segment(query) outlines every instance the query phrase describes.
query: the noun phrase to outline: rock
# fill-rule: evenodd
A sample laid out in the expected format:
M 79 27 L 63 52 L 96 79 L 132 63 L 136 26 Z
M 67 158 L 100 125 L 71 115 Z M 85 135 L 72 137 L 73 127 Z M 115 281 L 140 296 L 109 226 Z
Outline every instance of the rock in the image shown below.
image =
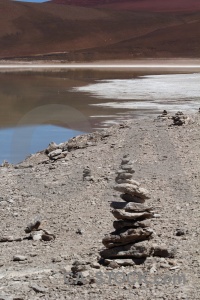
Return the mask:
M 115 186 L 114 187 L 115 190 L 123 193 L 128 194 L 132 196 L 135 196 L 142 199 L 148 199 L 150 198 L 149 193 L 146 189 L 138 187 L 139 186 L 135 184 L 131 184 L 126 183 L 122 184 L 119 184 Z
M 90 266 L 95 269 L 100 269 L 100 264 L 96 262 L 93 262 L 93 264 L 92 262 Z
M 62 153 L 56 156 L 52 157 L 53 160 L 56 160 L 60 159 L 65 158 L 66 155 L 65 155 L 63 151 Z
M 62 260 L 63 259 L 59 256 L 55 257 L 53 257 L 52 260 L 53 263 L 61 262 Z
M 41 220 L 38 218 L 37 218 L 31 223 L 29 223 L 25 229 L 25 232 L 28 233 L 29 233 L 35 230 L 38 230 L 41 224 Z
M 13 257 L 13 261 L 23 261 L 27 260 L 27 257 L 22 255 L 16 255 L 14 256 Z
M 153 217 L 153 214 L 149 212 L 142 212 L 138 213 L 132 212 L 127 212 L 123 210 L 114 209 L 113 211 L 112 209 L 112 212 L 115 218 L 119 220 L 136 220 L 140 219 L 139 220 L 151 218 Z
M 134 228 L 130 228 L 128 229 L 124 229 L 117 231 L 105 236 L 102 241 L 102 242 L 106 248 L 111 248 L 119 246 L 124 245 L 142 240 L 148 239 L 152 234 L 152 231 L 149 229 Z
M 100 253 L 103 258 L 144 258 L 149 256 L 151 252 L 151 248 L 147 243 L 146 241 L 142 241 L 142 242 L 135 243 L 133 244 L 129 244 L 122 246 L 102 250 Z
M 62 150 L 61 149 L 57 149 L 53 151 L 48 154 L 48 156 L 50 159 L 54 158 L 62 153 Z
M 115 180 L 117 183 L 121 183 L 119 182 L 118 181 L 127 179 L 131 179 L 132 178 L 132 174 L 123 172 L 121 173 L 119 173 Z
M 14 237 L 12 236 L 2 236 L 4 237 L 0 237 L 0 242 L 10 242 L 14 241 Z
M 83 234 L 83 230 L 79 228 L 79 229 L 76 230 L 76 234 L 82 235 Z
M 142 199 L 138 197 L 129 195 L 130 194 L 121 194 L 120 196 L 122 200 L 126 201 L 127 202 L 143 203 L 145 202 L 145 199 Z
M 80 272 L 88 270 L 87 269 L 87 267 L 85 263 L 86 262 L 76 261 L 73 263 L 73 267 L 72 265 L 71 270 L 73 273 L 77 273 Z
M 131 259 L 116 259 L 115 262 L 120 266 L 125 266 L 123 267 L 130 266 L 134 266 L 135 264 L 135 262 Z
M 111 261 L 108 266 L 113 269 L 119 268 L 119 264 L 115 261 Z
M 34 241 L 38 241 L 42 240 L 42 236 L 43 232 L 42 230 L 38 231 L 35 231 L 31 233 L 31 236 Z
M 91 171 L 89 167 L 86 167 L 83 171 L 83 181 L 93 181 L 93 177 L 91 175 Z
M 132 173 L 134 173 L 133 167 L 129 161 L 129 155 L 125 155 L 121 163 L 121 170 L 118 171 L 115 180 L 117 184 L 114 186 L 114 190 L 124 193 L 120 197 L 126 202 L 119 202 L 113 201 L 111 204 L 113 216 L 118 220 L 113 222 L 113 227 L 117 230 L 105 236 L 102 241 L 103 245 L 108 249 L 102 250 L 100 254 L 105 263 L 105 259 L 126 258 L 132 258 L 138 262 L 132 260 L 131 265 L 144 263 L 145 258 L 151 255 L 152 251 L 149 240 L 154 232 L 150 227 L 150 223 L 148 219 L 152 218 L 154 214 L 151 207 L 144 205 L 145 200 L 150 198 L 149 193 L 146 189 L 140 187 L 140 183 L 132 179 Z M 114 268 L 120 265 L 115 261 L 111 261 L 109 264 L 109 268 Z
M 136 221 L 132 220 L 134 221 L 129 220 L 131 221 L 126 220 L 122 221 L 114 221 L 113 223 L 113 227 L 117 230 L 119 230 L 123 228 L 133 228 L 142 227 L 140 228 L 150 227 L 150 220 L 148 219 L 144 219 L 146 220 Z
M 123 209 L 128 212 L 140 212 L 151 211 L 152 209 L 152 208 L 139 203 L 129 202 L 128 203 L 122 202 L 112 202 L 111 205 L 112 208 L 117 209 Z
M 48 292 L 48 289 L 44 287 L 42 287 L 34 283 L 35 284 L 31 284 L 30 287 L 37 293 L 44 293 Z
M 45 241 L 50 241 L 55 239 L 55 235 L 51 234 L 48 234 L 44 233 L 42 235 L 42 240 Z
M 128 183 L 126 184 L 131 184 L 139 186 L 141 185 L 136 181 L 132 179 L 116 179 L 115 181 L 119 184 Z
M 134 174 L 135 172 L 135 170 L 134 170 L 132 165 L 130 164 L 131 165 L 125 164 L 127 165 L 122 165 L 121 168 L 122 170 L 127 172 L 128 173 Z
M 176 232 L 176 236 L 180 236 L 185 235 L 185 231 L 182 229 L 177 229 Z
M 54 151 L 59 147 L 55 142 L 51 142 L 48 147 L 45 151 L 46 154 L 48 154 L 53 151 Z
M 174 258 L 176 252 L 176 248 L 174 247 L 167 247 L 166 245 L 162 244 L 160 245 L 152 245 L 151 249 L 152 251 L 153 256 L 164 257 Z

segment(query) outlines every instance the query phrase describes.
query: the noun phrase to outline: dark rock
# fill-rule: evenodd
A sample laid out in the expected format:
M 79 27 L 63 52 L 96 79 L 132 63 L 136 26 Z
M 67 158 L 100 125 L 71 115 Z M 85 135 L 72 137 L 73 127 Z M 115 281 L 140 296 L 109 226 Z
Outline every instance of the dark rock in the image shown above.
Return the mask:
M 138 197 L 127 194 L 121 194 L 120 196 L 122 200 L 126 201 L 127 202 L 143 203 L 145 202 L 145 199 L 142 199 Z
M 31 223 L 29 223 L 25 229 L 26 234 L 27 233 L 30 233 L 31 231 L 38 230 L 38 228 L 39 228 L 41 224 L 41 220 L 38 218 L 37 218 Z
M 105 249 L 100 252 L 101 257 L 106 258 L 144 258 L 149 256 L 151 251 L 151 247 L 148 245 L 146 241 L 142 241 L 142 242 L 135 243 L 133 244 L 129 244 L 122 246 L 112 248 L 108 249 Z
M 114 221 L 113 223 L 113 227 L 117 230 L 119 230 L 123 228 L 135 228 L 139 227 L 143 228 L 150 227 L 150 220 L 148 219 L 144 219 L 146 220 L 138 221 L 130 221 L 126 220 L 122 221 Z
M 185 231 L 182 229 L 177 229 L 176 232 L 176 236 L 180 236 L 185 235 Z
M 168 246 L 161 244 L 163 245 L 152 245 L 151 249 L 152 251 L 153 256 L 163 257 L 167 257 L 172 258 L 175 256 L 176 252 L 176 248 L 174 247 L 166 247 Z
M 118 246 L 125 245 L 130 243 L 137 242 L 142 240 L 149 239 L 152 234 L 152 230 L 148 229 L 134 228 L 130 228 L 128 229 L 124 229 L 117 231 L 105 236 L 102 241 L 102 242 L 106 248 L 112 248 Z
M 126 203 L 124 202 L 112 202 L 111 205 L 112 208 L 117 209 L 123 209 L 128 212 L 140 212 L 151 211 L 152 209 L 153 208 L 144 205 L 140 203 L 130 202 Z

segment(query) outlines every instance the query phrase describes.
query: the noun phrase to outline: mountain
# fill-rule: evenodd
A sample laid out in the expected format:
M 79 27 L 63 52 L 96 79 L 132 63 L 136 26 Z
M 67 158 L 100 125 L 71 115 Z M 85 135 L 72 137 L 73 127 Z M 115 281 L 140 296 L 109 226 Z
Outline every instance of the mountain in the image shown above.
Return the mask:
M 6 58 L 51 59 L 84 61 L 114 59 L 156 58 L 167 57 L 171 58 L 178 57 L 200 57 L 200 11 L 192 11 L 156 12 L 145 9 L 138 11 L 134 9 L 126 10 L 128 3 L 136 5 L 148 2 L 146 0 L 136 1 L 102 1 L 99 8 L 99 1 L 92 0 L 76 1 L 72 1 L 77 5 L 62 5 L 52 2 L 40 3 L 42 4 L 17 2 L 5 0 L 0 0 L 0 58 L 4 59 Z M 198 2 L 193 0 L 190 3 L 191 7 Z M 78 6 L 78 3 L 85 3 L 84 6 Z M 156 3 L 157 1 L 150 0 L 149 3 Z M 69 4 L 66 0 L 53 0 L 56 1 L 64 1 Z M 124 9 L 117 9 L 122 5 Z M 179 4 L 178 0 L 174 1 Z
M 165 1 L 161 0 L 132 0 L 126 1 L 128 0 L 52 0 L 53 3 L 71 5 L 75 6 L 96 7 L 102 7 L 106 8 L 122 10 L 145 11 L 163 12 L 192 11 L 200 11 L 200 1 L 198 0 L 169 0 Z

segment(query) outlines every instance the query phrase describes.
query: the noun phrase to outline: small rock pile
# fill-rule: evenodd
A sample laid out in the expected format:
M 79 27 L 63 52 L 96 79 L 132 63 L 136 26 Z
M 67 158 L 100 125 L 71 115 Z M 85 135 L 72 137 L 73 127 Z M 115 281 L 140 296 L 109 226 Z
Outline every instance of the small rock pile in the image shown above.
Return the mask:
M 55 239 L 55 235 L 48 230 L 44 228 L 44 225 L 38 217 L 34 219 L 34 221 L 28 224 L 24 230 L 26 234 L 30 234 L 27 236 L 23 237 L 5 236 L 0 236 L 0 243 L 11 242 L 20 242 L 24 240 L 44 241 L 50 241 Z
M 173 124 L 171 124 L 177 126 L 181 126 L 185 124 L 186 124 L 189 119 L 186 115 L 183 114 L 183 112 L 179 111 L 174 115 L 176 116 L 172 116 Z
M 95 132 L 83 135 L 79 135 L 70 139 L 66 142 L 58 144 L 54 143 L 56 142 L 51 142 L 48 147 L 44 150 L 44 152 L 48 157 L 51 161 L 56 161 L 56 160 L 65 158 L 69 152 L 73 151 L 77 149 L 82 149 L 93 146 L 97 145 L 99 141 L 107 139 L 110 135 L 108 131 L 104 131 L 100 132 Z
M 133 167 L 127 155 L 125 155 L 122 160 L 121 164 L 121 168 L 117 173 L 115 190 L 122 193 L 120 196 L 124 202 L 112 202 L 111 207 L 113 208 L 112 213 L 117 220 L 112 223 L 115 231 L 105 236 L 102 241 L 103 245 L 107 248 L 101 251 L 100 254 L 103 259 L 115 259 L 130 258 L 136 260 L 144 260 L 150 255 L 170 257 L 174 256 L 172 249 L 169 250 L 164 246 L 153 245 L 149 242 L 153 235 L 153 231 L 150 227 L 150 218 L 154 217 L 154 213 L 151 207 L 144 204 L 146 200 L 150 198 L 149 193 L 145 188 L 142 188 L 138 182 L 132 179 L 132 175 L 134 172 Z
M 83 173 L 83 181 L 93 181 L 94 180 L 91 174 L 91 171 L 89 167 L 87 166 L 88 167 L 84 168 Z
M 41 240 L 46 241 L 50 241 L 55 239 L 55 235 L 50 232 L 49 230 L 42 228 L 42 223 L 39 218 L 36 218 L 35 220 L 27 225 L 25 229 L 25 233 L 30 233 L 28 239 L 31 239 L 35 241 L 39 241 Z

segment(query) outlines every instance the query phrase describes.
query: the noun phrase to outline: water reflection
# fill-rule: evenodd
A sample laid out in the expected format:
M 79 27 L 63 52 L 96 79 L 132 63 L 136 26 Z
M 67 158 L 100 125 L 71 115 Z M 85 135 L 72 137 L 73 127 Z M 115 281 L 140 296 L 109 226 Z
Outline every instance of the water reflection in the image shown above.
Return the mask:
M 134 97 L 124 98 L 120 95 L 119 88 L 116 95 L 116 91 L 119 86 L 116 80 L 121 80 L 127 84 L 121 88 L 122 95 L 128 93 L 127 80 L 131 80 L 129 86 L 132 86 L 135 79 L 140 80 L 139 76 L 160 74 L 163 70 L 133 70 L 117 72 L 107 70 L 98 71 L 94 70 L 76 70 L 45 72 L 44 71 L 36 72 L 27 71 L 23 72 L 8 72 L 0 73 L 0 163 L 5 159 L 14 162 L 21 160 L 28 154 L 35 152 L 44 148 L 52 141 L 60 142 L 64 141 L 80 132 L 88 132 L 96 129 L 103 128 L 130 118 L 137 118 L 145 115 L 158 114 L 162 109 L 162 100 L 157 94 L 157 87 L 151 91 L 154 93 L 150 102 L 141 100 L 138 102 L 137 96 L 139 92 L 135 90 Z M 100 89 L 99 94 L 91 93 L 87 88 L 92 86 Z M 146 87 L 144 83 L 140 92 L 144 96 Z M 194 102 L 188 99 L 188 108 L 192 108 Z M 178 101 L 173 100 L 177 110 Z M 110 82 L 112 85 L 101 85 Z M 22 143 L 26 139 L 26 146 Z M 167 73 L 173 73 L 170 69 Z

